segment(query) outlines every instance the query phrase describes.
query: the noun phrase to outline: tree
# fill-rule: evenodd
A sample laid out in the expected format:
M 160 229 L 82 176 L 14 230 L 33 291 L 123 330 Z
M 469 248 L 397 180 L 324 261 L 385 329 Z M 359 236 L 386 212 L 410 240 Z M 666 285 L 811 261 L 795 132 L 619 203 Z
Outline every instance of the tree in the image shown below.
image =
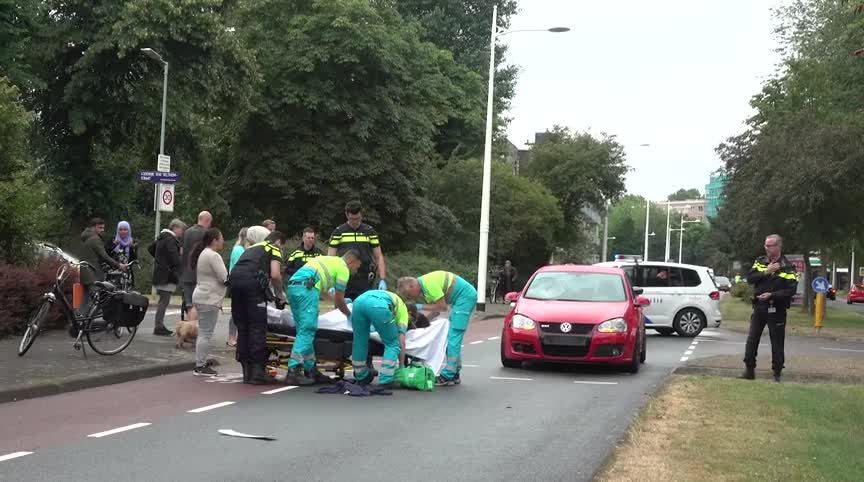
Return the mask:
M 609 241 L 609 260 L 616 254 L 644 254 L 645 218 L 647 200 L 642 196 L 627 194 L 611 206 L 609 216 L 609 236 L 617 238 Z M 648 260 L 663 260 L 665 254 L 666 208 L 653 202 L 650 207 L 649 232 L 649 254 Z M 650 236 L 652 232 L 655 236 Z
M 486 86 L 488 81 L 489 41 L 493 3 L 487 0 L 400 0 L 389 2 L 407 19 L 415 22 L 420 26 L 422 38 L 452 52 L 455 61 L 466 68 L 468 73 L 455 81 L 462 85 L 466 95 L 445 123 L 439 129 L 436 135 L 436 150 L 444 159 L 476 157 L 482 155 L 485 123 Z M 507 47 L 499 44 L 496 48 L 496 63 L 494 108 L 496 131 L 501 135 L 508 121 L 502 114 L 508 110 L 515 91 L 515 86 L 518 70 L 516 66 L 504 66 Z M 509 27 L 511 17 L 517 13 L 517 0 L 499 0 L 497 25 L 502 30 Z
M 509 259 L 523 268 L 540 266 L 548 259 L 555 243 L 555 235 L 562 225 L 563 216 L 555 198 L 546 188 L 536 181 L 513 175 L 509 165 L 496 161 L 493 165 L 491 200 L 489 248 L 490 257 L 499 262 Z M 431 194 L 434 199 L 439 199 L 456 217 L 458 224 L 447 229 L 447 242 L 461 259 L 476 259 L 478 255 L 481 187 L 482 161 L 473 159 L 454 162 L 434 178 Z
M 247 101 L 256 78 L 251 59 L 225 21 L 229 3 L 216 0 L 144 0 L 133 2 L 78 0 L 48 0 L 39 3 L 38 17 L 41 30 L 31 49 L 31 59 L 43 84 L 28 95 L 28 105 L 39 114 L 36 142 L 44 160 L 39 173 L 52 179 L 59 205 L 64 207 L 72 221 L 79 223 L 93 214 L 109 216 L 132 210 L 152 209 L 152 186 L 139 183 L 136 178 L 138 168 L 152 168 L 158 151 L 162 85 L 161 67 L 139 53 L 141 47 L 153 47 L 171 63 L 166 150 L 172 157 L 172 168 L 184 175 L 177 194 L 188 214 L 198 202 L 223 215 L 228 209 L 219 191 L 211 188 L 214 176 L 219 174 L 220 156 L 227 154 L 223 145 L 234 122 L 248 110 Z
M 690 189 L 680 189 L 674 193 L 669 195 L 667 199 L 669 201 L 680 201 L 687 200 L 702 199 L 703 196 L 697 188 L 692 188 Z
M 572 133 L 566 128 L 555 126 L 541 141 L 532 147 L 531 160 L 526 169 L 528 177 L 544 185 L 557 198 L 564 215 L 564 223 L 557 236 L 558 246 L 566 251 L 589 243 L 585 235 L 586 217 L 583 210 L 591 207 L 602 212 L 606 200 L 616 200 L 624 191 L 624 176 L 628 169 L 623 148 L 612 136 L 602 135 L 598 139 L 588 133 Z M 585 250 L 579 249 L 569 256 L 581 258 Z
M 367 218 L 378 227 L 391 250 L 408 247 L 410 236 L 423 236 L 449 222 L 448 213 L 424 197 L 434 166 L 433 134 L 445 123 L 464 94 L 454 79 L 466 74 L 464 68 L 453 61 L 452 54 L 422 40 L 416 25 L 405 23 L 394 9 L 361 0 L 327 0 L 284 2 L 271 0 L 252 3 L 242 17 L 244 43 L 255 47 L 264 78 L 263 88 L 254 100 L 255 108 L 242 131 L 226 181 L 232 206 L 240 213 L 277 213 L 291 231 L 309 223 L 330 227 L 343 221 L 344 202 L 357 197 L 368 207 Z

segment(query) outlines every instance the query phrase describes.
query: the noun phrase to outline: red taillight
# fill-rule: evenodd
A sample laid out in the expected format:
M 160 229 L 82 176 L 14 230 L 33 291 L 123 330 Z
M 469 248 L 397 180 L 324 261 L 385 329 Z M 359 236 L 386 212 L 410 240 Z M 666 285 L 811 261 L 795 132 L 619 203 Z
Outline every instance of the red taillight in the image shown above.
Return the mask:
M 713 291 L 715 292 L 711 292 L 709 296 L 711 300 L 719 300 L 720 298 L 720 292 L 718 291 Z

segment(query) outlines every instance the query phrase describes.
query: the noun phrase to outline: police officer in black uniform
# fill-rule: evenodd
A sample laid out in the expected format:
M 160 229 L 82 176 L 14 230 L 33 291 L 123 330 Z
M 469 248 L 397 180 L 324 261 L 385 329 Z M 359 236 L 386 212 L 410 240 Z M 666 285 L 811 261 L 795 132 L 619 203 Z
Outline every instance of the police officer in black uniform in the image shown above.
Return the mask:
M 784 353 L 786 313 L 797 290 L 797 270 L 782 253 L 782 239 L 779 235 L 773 234 L 766 237 L 764 247 L 767 255 L 756 259 L 747 275 L 747 281 L 754 286 L 753 309 L 745 351 L 745 370 L 741 377 L 750 380 L 755 379 L 756 360 L 758 347 L 764 328 L 768 326 L 772 352 L 772 366 L 775 382 L 779 382 L 785 359 Z
M 306 264 L 307 260 L 323 255 L 316 245 L 316 232 L 314 228 L 310 227 L 306 227 L 303 231 L 302 241 L 298 248 L 290 254 L 287 260 L 284 279 L 289 280 L 293 274 Z
M 237 358 L 243 368 L 243 382 L 251 384 L 266 384 L 273 381 L 266 371 L 268 353 L 266 343 L 267 321 L 267 303 L 285 299 L 282 283 L 282 254 L 281 249 L 285 241 L 285 235 L 275 230 L 262 242 L 249 247 L 239 259 L 230 275 L 232 306 L 232 315 L 238 331 L 237 344 Z
M 359 270 L 349 280 L 345 294 L 346 298 L 355 299 L 361 294 L 373 288 L 377 274 L 379 280 L 377 288 L 383 290 L 387 288 L 385 280 L 386 276 L 385 260 L 380 245 L 379 238 L 374 228 L 362 222 L 362 204 L 358 201 L 350 201 L 345 205 L 346 222 L 335 229 L 330 237 L 328 252 L 328 256 L 341 256 L 347 251 L 352 249 L 357 251 L 360 255 L 362 264 Z

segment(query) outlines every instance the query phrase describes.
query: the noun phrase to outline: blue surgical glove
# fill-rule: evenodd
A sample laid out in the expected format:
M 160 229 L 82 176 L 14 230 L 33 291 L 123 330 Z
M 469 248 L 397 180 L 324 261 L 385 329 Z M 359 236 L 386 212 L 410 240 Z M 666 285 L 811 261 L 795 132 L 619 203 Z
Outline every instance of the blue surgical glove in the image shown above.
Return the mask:
M 346 305 L 354 303 L 352 302 L 354 301 L 350 298 L 345 298 L 345 303 Z
M 328 292 L 331 296 L 335 296 L 335 288 L 330 288 Z
M 383 279 L 379 281 L 378 288 L 380 290 L 385 290 L 387 289 L 387 285 L 385 279 L 384 281 Z
M 418 302 L 415 306 L 418 311 L 422 311 L 424 307 L 424 305 L 419 303 Z

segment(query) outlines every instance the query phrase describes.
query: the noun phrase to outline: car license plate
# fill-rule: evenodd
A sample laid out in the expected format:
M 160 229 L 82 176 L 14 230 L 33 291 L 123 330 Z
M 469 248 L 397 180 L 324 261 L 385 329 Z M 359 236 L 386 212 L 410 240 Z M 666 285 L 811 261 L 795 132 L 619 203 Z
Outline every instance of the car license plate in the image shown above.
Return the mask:
M 590 339 L 589 337 L 574 335 L 546 335 L 543 340 L 544 344 L 551 345 L 578 346 L 587 346 Z

